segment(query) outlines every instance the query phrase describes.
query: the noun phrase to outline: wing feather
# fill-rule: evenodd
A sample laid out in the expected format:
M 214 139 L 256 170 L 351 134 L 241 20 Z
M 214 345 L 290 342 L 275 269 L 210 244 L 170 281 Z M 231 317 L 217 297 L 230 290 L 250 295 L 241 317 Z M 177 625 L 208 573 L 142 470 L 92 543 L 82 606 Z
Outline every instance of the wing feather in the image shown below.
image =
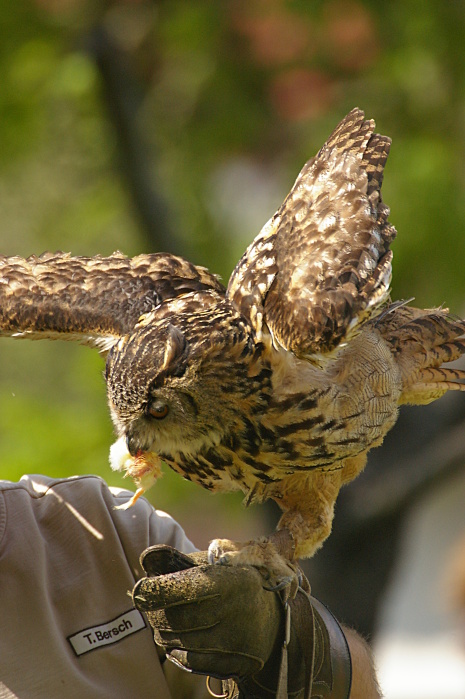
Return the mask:
M 380 192 L 384 169 L 390 146 L 390 138 L 374 133 L 374 121 L 365 119 L 362 110 L 354 109 L 341 121 L 317 155 L 305 164 L 288 196 L 274 217 L 268 222 L 240 260 L 230 279 L 227 293 L 234 304 L 249 320 L 259 336 L 264 329 L 270 332 L 275 342 L 299 356 L 325 355 L 333 350 L 388 298 L 391 275 L 391 253 L 388 248 L 397 231 L 388 222 L 389 209 L 382 202 Z
M 143 315 L 150 312 L 165 300 L 181 296 L 188 293 L 212 289 L 224 295 L 224 288 L 215 276 L 202 267 L 198 267 L 179 257 L 169 254 L 157 253 L 128 258 L 118 252 L 110 256 L 74 257 L 67 253 L 46 253 L 28 258 L 0 256 L 0 334 L 33 339 L 45 338 L 74 340 L 97 347 L 103 351 L 107 350 L 121 337 L 131 331 Z

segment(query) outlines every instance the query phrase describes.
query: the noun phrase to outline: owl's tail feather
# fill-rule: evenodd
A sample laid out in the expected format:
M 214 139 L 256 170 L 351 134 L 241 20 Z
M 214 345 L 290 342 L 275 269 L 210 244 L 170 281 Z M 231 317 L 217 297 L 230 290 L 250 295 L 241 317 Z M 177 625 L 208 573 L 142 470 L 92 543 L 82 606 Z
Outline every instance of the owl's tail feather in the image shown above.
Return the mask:
M 402 392 L 398 403 L 427 404 L 440 397 L 449 390 L 465 391 L 465 370 L 441 366 L 458 359 L 465 354 L 465 321 L 451 317 L 447 309 L 422 310 L 404 306 L 384 315 L 378 326 L 384 337 L 390 344 L 401 373 L 402 383 Z

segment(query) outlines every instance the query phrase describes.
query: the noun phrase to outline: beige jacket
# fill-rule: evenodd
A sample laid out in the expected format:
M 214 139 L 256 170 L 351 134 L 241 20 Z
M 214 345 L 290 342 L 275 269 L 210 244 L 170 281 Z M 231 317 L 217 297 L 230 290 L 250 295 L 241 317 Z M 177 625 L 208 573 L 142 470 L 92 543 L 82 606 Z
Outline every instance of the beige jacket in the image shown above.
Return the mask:
M 98 477 L 87 476 L 56 480 L 40 476 L 24 476 L 19 483 L 0 482 L 0 699 L 102 698 L 177 699 L 183 692 L 169 688 L 159 661 L 151 630 L 143 616 L 133 608 L 128 592 L 142 574 L 138 559 L 142 550 L 152 543 L 167 543 L 187 553 L 194 548 L 179 525 L 168 515 L 156 511 L 142 498 L 128 511 L 115 510 L 115 505 L 124 502 L 132 493 L 111 489 Z

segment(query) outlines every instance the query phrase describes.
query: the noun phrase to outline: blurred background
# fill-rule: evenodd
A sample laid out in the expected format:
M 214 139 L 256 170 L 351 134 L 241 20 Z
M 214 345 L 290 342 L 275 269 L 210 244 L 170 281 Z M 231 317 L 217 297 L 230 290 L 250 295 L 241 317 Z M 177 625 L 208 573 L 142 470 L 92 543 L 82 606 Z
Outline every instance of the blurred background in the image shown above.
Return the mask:
M 89 255 L 120 250 L 129 255 L 162 250 L 180 253 L 227 279 L 241 253 L 282 202 L 304 162 L 316 152 L 341 118 L 354 106 L 361 107 L 393 141 L 382 192 L 399 235 L 394 245 L 393 298 L 410 298 L 423 307 L 445 304 L 456 314 L 465 313 L 465 58 L 465 4 L 457 1 L 405 2 L 238 0 L 188 2 L 179 0 L 19 0 L 0 4 L 0 252 L 25 256 L 58 249 Z M 343 620 L 361 630 L 375 645 L 382 683 L 387 699 L 465 699 L 465 398 L 455 394 L 423 409 L 403 409 L 398 425 L 372 457 L 364 474 L 340 495 L 333 536 L 306 568 L 315 592 Z M 108 468 L 108 449 L 114 437 L 106 405 L 102 360 L 95 351 L 65 343 L 31 343 L 2 339 L 0 346 L 0 474 L 15 481 L 24 473 L 41 472 L 55 477 L 97 472 L 112 485 L 132 487 Z M 154 505 L 173 513 L 199 547 L 215 536 L 246 537 L 271 530 L 278 514 L 270 507 L 243 509 L 240 496 L 213 496 L 167 471 L 148 497 Z

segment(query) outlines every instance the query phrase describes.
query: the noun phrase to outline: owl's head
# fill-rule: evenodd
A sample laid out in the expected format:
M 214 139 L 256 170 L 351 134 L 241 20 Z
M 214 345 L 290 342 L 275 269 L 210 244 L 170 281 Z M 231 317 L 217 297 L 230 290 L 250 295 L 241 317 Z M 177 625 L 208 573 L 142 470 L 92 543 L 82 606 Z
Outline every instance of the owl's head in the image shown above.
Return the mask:
M 131 455 L 150 452 L 175 460 L 178 453 L 194 454 L 220 443 L 224 435 L 233 431 L 238 423 L 239 411 L 245 412 L 261 400 L 257 382 L 258 367 L 261 363 L 260 354 L 242 317 L 233 311 L 226 301 L 206 309 L 196 310 L 192 313 L 162 313 L 162 317 L 151 314 L 138 324 L 133 334 L 121 339 L 108 354 L 106 373 L 110 410 L 119 437 L 124 437 Z

